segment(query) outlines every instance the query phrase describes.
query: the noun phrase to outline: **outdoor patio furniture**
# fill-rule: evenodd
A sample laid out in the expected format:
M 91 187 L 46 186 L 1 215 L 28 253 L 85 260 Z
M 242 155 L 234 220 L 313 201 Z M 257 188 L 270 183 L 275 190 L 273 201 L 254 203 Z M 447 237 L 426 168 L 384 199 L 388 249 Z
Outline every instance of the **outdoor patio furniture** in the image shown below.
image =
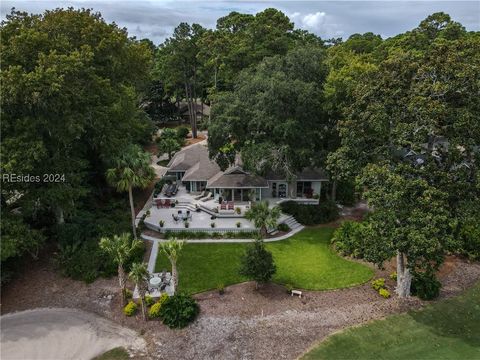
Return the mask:
M 158 277 L 154 277 L 150 279 L 149 283 L 151 287 L 156 288 L 160 286 L 161 286 L 162 282 L 162 279 Z
M 179 217 L 173 214 L 172 213 L 172 217 L 175 223 L 176 223 L 180 220 Z
M 196 200 L 199 200 L 207 195 L 207 191 L 205 190 L 201 192 L 201 194 L 193 198 Z
M 204 196 L 206 197 L 199 199 L 203 202 L 205 202 L 211 199 L 213 196 L 211 192 L 208 192 L 207 196 Z
M 228 210 L 234 210 L 234 202 L 228 202 L 227 206 L 228 204 Z
M 175 195 L 177 194 L 179 187 L 179 185 L 175 183 L 173 186 L 172 194 Z
M 227 210 L 227 204 L 224 202 L 223 201 L 220 205 L 220 210 Z

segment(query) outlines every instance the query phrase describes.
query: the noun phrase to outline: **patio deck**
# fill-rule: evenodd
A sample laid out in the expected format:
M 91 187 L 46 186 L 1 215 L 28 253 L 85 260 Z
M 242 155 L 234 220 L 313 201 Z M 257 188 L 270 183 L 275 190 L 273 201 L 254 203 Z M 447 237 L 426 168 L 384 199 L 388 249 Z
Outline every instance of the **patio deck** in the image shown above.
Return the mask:
M 189 228 L 185 227 L 184 221 L 174 221 L 173 215 L 178 216 L 178 211 L 182 211 L 182 214 L 186 214 L 187 208 L 179 206 L 172 208 L 161 208 L 157 209 L 155 206 L 150 209 L 150 216 L 145 219 L 145 225 L 152 230 L 163 232 L 168 231 L 224 231 L 251 231 L 255 230 L 255 226 L 248 220 L 242 217 L 218 217 L 212 221 L 210 214 L 202 210 L 198 212 L 190 210 L 191 219 L 188 220 Z M 164 227 L 160 228 L 159 223 L 160 219 L 164 221 Z M 211 228 L 211 223 L 215 223 L 215 227 Z M 241 224 L 239 229 L 236 224 L 239 222 Z

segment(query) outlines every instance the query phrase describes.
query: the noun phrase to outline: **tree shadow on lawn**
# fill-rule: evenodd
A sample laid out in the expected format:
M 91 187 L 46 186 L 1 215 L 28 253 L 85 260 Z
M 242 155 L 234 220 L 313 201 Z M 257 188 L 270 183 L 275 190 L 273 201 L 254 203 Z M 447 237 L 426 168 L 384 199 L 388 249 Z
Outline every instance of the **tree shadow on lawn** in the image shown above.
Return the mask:
M 411 318 L 422 326 L 427 327 L 430 332 L 437 335 L 448 338 L 456 338 L 469 345 L 480 348 L 480 281 L 475 286 L 463 294 L 454 298 L 442 301 L 417 311 L 408 314 Z

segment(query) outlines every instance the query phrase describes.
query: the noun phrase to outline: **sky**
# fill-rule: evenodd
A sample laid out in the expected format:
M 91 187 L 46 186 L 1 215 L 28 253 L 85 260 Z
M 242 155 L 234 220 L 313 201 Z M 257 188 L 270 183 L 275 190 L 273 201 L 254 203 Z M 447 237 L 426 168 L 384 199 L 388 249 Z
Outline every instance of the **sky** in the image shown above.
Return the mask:
M 226 15 L 232 11 L 254 14 L 270 7 L 276 8 L 284 12 L 294 22 L 296 27 L 310 31 L 325 39 L 340 37 L 346 38 L 355 33 L 373 32 L 385 38 L 407 31 L 415 27 L 431 13 L 442 11 L 450 14 L 453 20 L 460 22 L 470 31 L 480 31 L 480 0 L 472 1 L 428 1 L 424 0 L 416 1 L 393 0 L 387 1 L 296 1 L 278 0 L 274 1 L 214 0 L 194 0 L 184 1 L 158 0 L 154 1 L 76 0 L 67 1 L 49 0 L 2 0 L 0 4 L 1 18 L 4 19 L 12 7 L 33 13 L 40 13 L 47 9 L 53 9 L 58 7 L 91 8 L 101 13 L 107 22 L 114 22 L 128 29 L 129 34 L 138 38 L 148 38 L 158 45 L 171 35 L 175 27 L 181 22 L 198 23 L 207 28 L 214 28 L 218 18 Z

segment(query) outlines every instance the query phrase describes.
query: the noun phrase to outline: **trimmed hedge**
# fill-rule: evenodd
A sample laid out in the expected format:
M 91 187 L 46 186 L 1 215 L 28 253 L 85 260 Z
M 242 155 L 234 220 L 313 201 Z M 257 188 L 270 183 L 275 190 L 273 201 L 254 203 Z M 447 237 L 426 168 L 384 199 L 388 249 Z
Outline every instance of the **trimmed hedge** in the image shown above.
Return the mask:
M 174 238 L 179 239 L 233 239 L 245 239 L 256 238 L 258 235 L 258 231 L 252 231 L 230 232 L 224 232 L 226 233 L 219 232 L 197 231 L 182 231 L 176 232 L 167 230 L 165 233 L 165 238 L 168 239 Z
M 326 200 L 321 202 L 317 205 L 312 205 L 300 204 L 294 201 L 287 201 L 280 204 L 282 212 L 292 215 L 297 221 L 304 225 L 313 225 L 331 222 L 339 217 L 339 213 L 337 205 L 332 201 Z

